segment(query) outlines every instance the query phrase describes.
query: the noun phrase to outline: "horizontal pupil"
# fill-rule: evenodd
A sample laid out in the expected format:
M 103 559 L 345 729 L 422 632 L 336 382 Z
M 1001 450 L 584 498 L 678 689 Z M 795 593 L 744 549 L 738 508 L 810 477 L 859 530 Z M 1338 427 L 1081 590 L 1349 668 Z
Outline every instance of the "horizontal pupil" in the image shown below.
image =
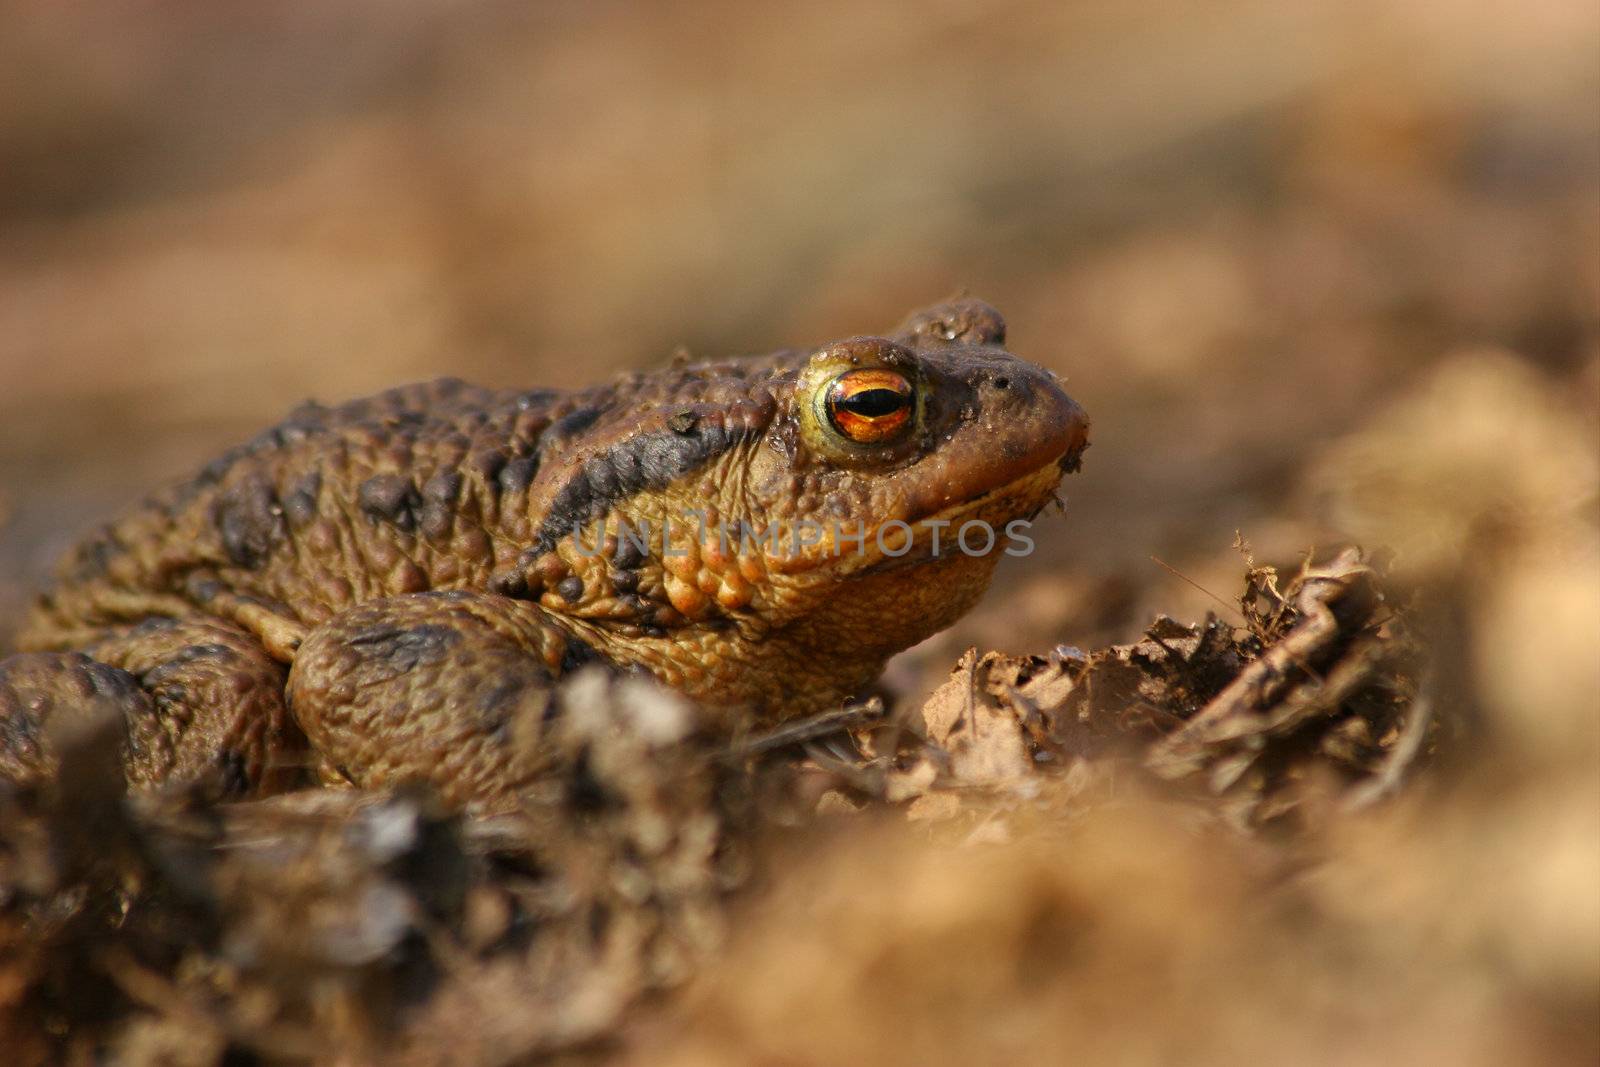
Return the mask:
M 902 394 L 894 390 L 885 388 L 874 388 L 865 390 L 837 400 L 839 406 L 853 414 L 864 417 L 879 417 L 899 411 L 906 406 L 907 398 Z

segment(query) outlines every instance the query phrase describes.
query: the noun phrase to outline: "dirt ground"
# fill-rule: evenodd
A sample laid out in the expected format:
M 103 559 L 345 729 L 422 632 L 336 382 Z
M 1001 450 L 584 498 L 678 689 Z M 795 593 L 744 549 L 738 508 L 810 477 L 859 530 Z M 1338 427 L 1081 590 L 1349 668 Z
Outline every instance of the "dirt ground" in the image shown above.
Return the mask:
M 671 699 L 590 679 L 592 715 L 572 725 L 567 752 L 603 752 L 604 812 L 575 811 L 559 784 L 528 819 L 479 824 L 438 813 L 425 796 L 336 796 L 214 810 L 175 797 L 129 803 L 111 786 L 103 735 L 85 733 L 51 796 L 0 799 L 0 1040 L 20 1063 L 1017 1063 L 1594 1063 L 1600 1056 L 1600 73 L 1600 14 L 1591 3 L 1171 3 L 518 5 L 432 0 L 87 6 L 0 0 L 0 642 L 55 557 L 92 523 L 313 397 L 330 401 L 441 373 L 501 384 L 569 386 L 692 353 L 755 351 L 889 327 L 909 308 L 967 288 L 1005 311 L 1013 351 L 1056 370 L 1095 421 L 1085 467 L 971 616 L 890 664 L 885 705 L 787 737 L 715 739 Z

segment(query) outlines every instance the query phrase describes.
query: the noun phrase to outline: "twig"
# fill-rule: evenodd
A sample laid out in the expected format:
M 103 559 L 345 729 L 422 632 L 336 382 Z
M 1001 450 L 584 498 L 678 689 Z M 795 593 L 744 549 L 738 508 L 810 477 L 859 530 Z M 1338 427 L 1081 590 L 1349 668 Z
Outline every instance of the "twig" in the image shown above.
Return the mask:
M 733 757 L 746 758 L 804 742 L 810 741 L 847 729 L 877 723 L 885 717 L 885 710 L 881 699 L 873 698 L 864 703 L 830 711 L 785 724 L 730 745 L 725 754 Z
M 1239 609 L 1211 591 L 1201 585 L 1158 557 L 1152 554 L 1149 558 L 1154 562 L 1178 578 L 1212 599 L 1240 619 L 1241 623 L 1248 626 L 1248 621 Z

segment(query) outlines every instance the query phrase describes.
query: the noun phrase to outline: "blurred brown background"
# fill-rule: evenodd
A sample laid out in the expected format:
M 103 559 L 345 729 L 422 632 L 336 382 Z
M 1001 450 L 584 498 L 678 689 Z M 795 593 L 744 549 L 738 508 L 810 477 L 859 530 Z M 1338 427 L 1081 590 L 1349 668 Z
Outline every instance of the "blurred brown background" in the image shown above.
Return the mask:
M 1234 0 L 1216 3 L 644 4 L 345 0 L 67 3 L 13 0 L 0 4 L 0 508 L 0 619 L 9 619 L 58 552 L 88 524 L 245 437 L 308 395 L 330 401 L 441 373 L 500 383 L 570 385 L 665 360 L 676 345 L 716 355 L 885 329 L 909 308 L 965 286 L 1005 310 L 1015 351 L 1059 370 L 1095 419 L 1094 446 L 1032 560 L 1008 562 L 998 591 L 930 656 L 971 641 L 1019 650 L 1132 636 L 1156 609 L 1191 618 L 1214 605 L 1148 559 L 1154 553 L 1224 594 L 1236 585 L 1235 529 L 1267 557 L 1286 558 L 1333 535 L 1293 487 L 1316 452 L 1438 361 L 1466 348 L 1507 347 L 1596 411 L 1600 260 L 1600 15 L 1591 0 L 1539 0 L 1497 8 L 1467 3 Z
M 1388 807 L 1352 814 L 1275 853 L 1114 792 L 1091 810 L 1060 774 L 1043 804 L 974 830 L 961 848 L 928 847 L 918 832 L 836 834 L 733 920 L 734 947 L 693 999 L 644 1025 L 634 1063 L 1042 1063 L 1069 1048 L 1085 1062 L 1594 1064 L 1600 1042 L 1600 229 L 1600 6 L 1589 0 L 1492 5 L 1443 0 L 1271 0 L 961 3 L 469 3 L 464 0 L 0 0 L 0 641 L 55 556 L 89 525 L 313 397 L 331 401 L 442 373 L 505 384 L 575 385 L 666 360 L 678 344 L 709 356 L 888 328 L 908 309 L 966 287 L 1003 308 L 1015 352 L 1055 368 L 1094 417 L 1094 445 L 1029 559 L 1005 561 L 997 587 L 970 617 L 891 667 L 890 685 L 908 694 L 939 680 L 964 644 L 1022 652 L 1135 638 L 1156 610 L 1193 620 L 1241 587 L 1235 530 L 1276 563 L 1344 537 L 1393 548 L 1434 653 L 1441 767 Z

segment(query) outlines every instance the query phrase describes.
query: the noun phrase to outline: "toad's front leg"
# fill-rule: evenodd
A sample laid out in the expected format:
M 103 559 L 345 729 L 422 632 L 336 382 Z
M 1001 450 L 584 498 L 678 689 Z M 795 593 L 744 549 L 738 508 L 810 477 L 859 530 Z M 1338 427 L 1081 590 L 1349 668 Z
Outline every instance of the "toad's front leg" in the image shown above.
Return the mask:
M 433 592 L 368 601 L 343 612 L 310 633 L 295 655 L 287 686 L 289 707 L 321 760 L 324 781 L 379 787 L 409 781 L 427 782 L 451 805 L 505 803 L 549 765 L 543 740 L 553 684 L 563 672 L 588 655 L 585 647 L 551 623 L 534 605 L 506 598 L 465 592 Z

